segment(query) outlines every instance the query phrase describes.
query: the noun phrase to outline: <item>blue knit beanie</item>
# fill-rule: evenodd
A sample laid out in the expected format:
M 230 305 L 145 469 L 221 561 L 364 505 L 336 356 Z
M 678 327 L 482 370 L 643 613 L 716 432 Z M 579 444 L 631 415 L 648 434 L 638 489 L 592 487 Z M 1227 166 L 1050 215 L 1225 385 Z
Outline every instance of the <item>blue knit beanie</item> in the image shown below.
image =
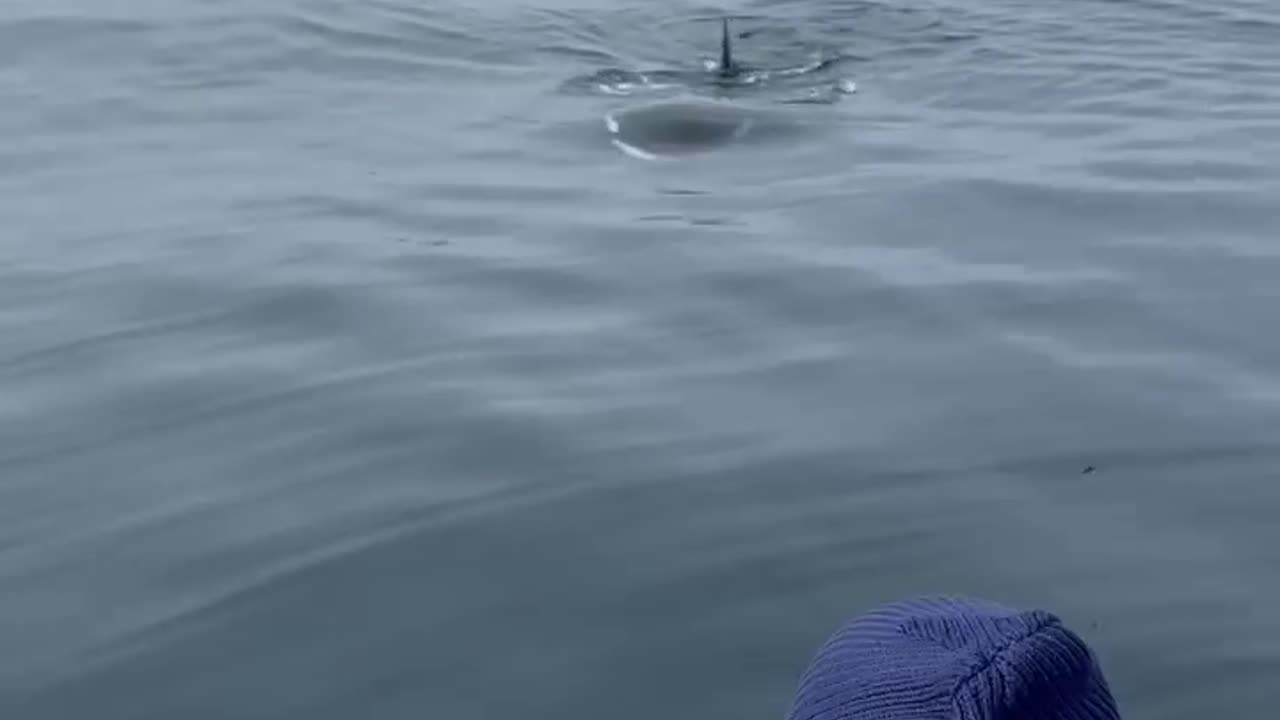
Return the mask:
M 1041 610 L 1021 611 L 982 601 L 956 598 L 919 598 L 886 605 L 850 622 L 825 643 L 802 678 L 789 720 L 1120 720 L 1115 704 L 1092 650 L 1054 615 Z

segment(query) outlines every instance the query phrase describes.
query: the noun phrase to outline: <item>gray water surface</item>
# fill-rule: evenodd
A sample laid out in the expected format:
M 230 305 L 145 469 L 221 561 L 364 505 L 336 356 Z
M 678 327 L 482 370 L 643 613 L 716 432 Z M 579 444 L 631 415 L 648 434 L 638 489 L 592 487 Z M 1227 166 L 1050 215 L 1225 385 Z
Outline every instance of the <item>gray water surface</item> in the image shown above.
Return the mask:
M 916 592 L 966 593 L 1056 610 L 1097 648 L 1127 719 L 1272 718 L 1280 701 L 1280 338 L 1274 330 L 1280 283 L 1280 8 L 1268 1 L 747 0 L 716 7 L 682 3 L 243 0 L 11 0 L 0 6 L 0 622 L 0 717 L 17 719 L 446 718 L 776 719 L 811 653 L 841 620 L 874 604 Z M 786 132 L 650 161 L 618 151 L 603 118 L 670 101 L 796 113 Z M 720 14 L 734 14 L 740 59 L 765 68 L 824 67 L 728 89 L 698 80 L 717 48 Z M 609 86 L 641 74 L 664 82 Z

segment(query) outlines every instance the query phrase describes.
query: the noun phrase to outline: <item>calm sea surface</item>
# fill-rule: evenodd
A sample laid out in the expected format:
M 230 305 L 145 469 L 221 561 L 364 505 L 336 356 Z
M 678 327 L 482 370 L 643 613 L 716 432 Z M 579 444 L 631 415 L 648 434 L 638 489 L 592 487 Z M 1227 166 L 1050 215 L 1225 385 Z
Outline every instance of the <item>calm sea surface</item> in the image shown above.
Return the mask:
M 371 0 L 6 0 L 0 11 L 0 716 L 15 720 L 172 718 L 778 720 L 814 647 L 847 616 L 910 593 L 964 593 L 1057 611 L 1097 648 L 1127 719 L 1275 718 L 1280 692 L 1280 6 L 1271 0 L 904 0 L 730 0 L 721 6 L 615 0 Z M 648 159 L 615 146 L 606 123 L 656 106 L 656 133 L 676 133 L 697 151 Z M 689 116 L 715 104 L 736 129 L 757 112 L 786 110 L 775 128 L 702 145 Z M 738 60 L 763 71 L 728 87 L 708 81 L 723 14 L 733 14 Z

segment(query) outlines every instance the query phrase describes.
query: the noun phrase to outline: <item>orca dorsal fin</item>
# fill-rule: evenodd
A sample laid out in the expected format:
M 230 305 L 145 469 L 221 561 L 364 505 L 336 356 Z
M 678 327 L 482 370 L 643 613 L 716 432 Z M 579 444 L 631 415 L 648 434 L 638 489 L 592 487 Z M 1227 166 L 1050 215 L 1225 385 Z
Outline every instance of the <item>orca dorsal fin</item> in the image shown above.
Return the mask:
M 731 76 L 736 74 L 737 70 L 732 57 L 731 38 L 728 17 L 722 18 L 722 31 L 721 54 L 719 72 L 722 76 Z

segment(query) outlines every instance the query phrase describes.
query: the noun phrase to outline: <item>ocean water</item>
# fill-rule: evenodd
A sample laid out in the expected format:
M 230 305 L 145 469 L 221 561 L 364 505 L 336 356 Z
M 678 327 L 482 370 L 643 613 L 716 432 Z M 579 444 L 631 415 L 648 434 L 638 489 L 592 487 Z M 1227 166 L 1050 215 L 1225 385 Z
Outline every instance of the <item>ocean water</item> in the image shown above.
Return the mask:
M 0 715 L 6 719 L 441 718 L 779 719 L 811 652 L 841 621 L 878 603 L 915 593 L 961 593 L 1054 610 L 1094 645 L 1127 719 L 1273 718 L 1280 696 L 1280 335 L 1280 6 L 1265 0 L 1081 0 L 1064 4 L 1019 0 L 732 0 L 722 5 L 612 0 L 371 0 L 10 0 L 0 6 Z M 733 15 L 737 57 L 755 73 L 729 84 L 709 80 L 723 15 Z M 683 142 L 678 153 L 624 153 L 605 118 L 642 137 Z M 697 125 L 711 106 L 728 124 Z

